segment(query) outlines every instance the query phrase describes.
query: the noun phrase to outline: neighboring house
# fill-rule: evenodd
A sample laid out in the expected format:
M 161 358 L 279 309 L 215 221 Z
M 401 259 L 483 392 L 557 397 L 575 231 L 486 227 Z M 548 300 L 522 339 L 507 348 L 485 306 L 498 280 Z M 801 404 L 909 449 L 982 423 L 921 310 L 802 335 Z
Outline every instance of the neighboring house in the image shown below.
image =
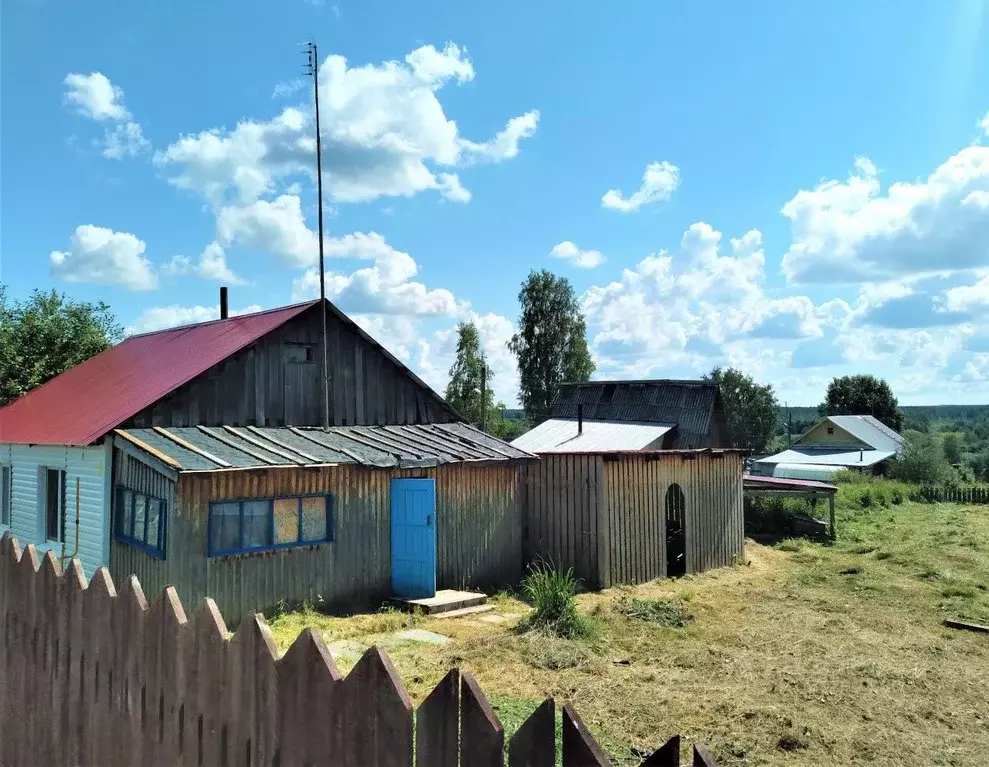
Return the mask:
M 742 468 L 744 452 L 729 449 L 725 414 L 716 384 L 706 382 L 661 380 L 565 384 L 555 398 L 550 418 L 511 443 L 513 447 L 540 455 L 540 460 L 523 467 L 524 547 L 527 561 L 547 560 L 573 570 L 590 587 L 643 582 L 660 577 L 699 572 L 739 560 L 744 554 Z
M 66 372 L 0 410 L 0 521 L 23 543 L 67 557 L 77 553 L 88 576 L 105 565 L 118 583 L 135 572 L 151 598 L 164 585 L 175 585 L 186 606 L 212 596 L 229 622 L 278 602 L 321 598 L 329 603 L 359 603 L 385 596 L 430 597 L 438 588 L 510 584 L 522 571 L 521 512 L 517 490 L 520 465 L 534 457 L 466 425 L 441 397 L 329 302 L 314 302 L 131 337 Z M 329 429 L 322 428 L 321 311 L 327 315 Z
M 512 445 L 533 453 L 562 452 L 600 452 L 610 450 L 634 450 L 724 448 L 730 447 L 724 409 L 717 385 L 709 381 L 647 380 L 643 381 L 604 381 L 562 384 L 553 402 L 549 418 L 513 441 Z
M 752 461 L 752 473 L 756 475 L 811 480 L 825 480 L 837 471 L 849 469 L 881 474 L 888 461 L 902 454 L 906 444 L 903 437 L 871 415 L 846 415 L 827 417 L 796 439 L 788 450 Z

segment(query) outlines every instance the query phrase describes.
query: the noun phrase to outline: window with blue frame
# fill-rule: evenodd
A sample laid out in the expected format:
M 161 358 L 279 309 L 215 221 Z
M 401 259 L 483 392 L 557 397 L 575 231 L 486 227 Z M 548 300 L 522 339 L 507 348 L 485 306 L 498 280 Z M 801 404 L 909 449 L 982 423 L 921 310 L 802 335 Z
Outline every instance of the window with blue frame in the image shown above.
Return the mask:
M 208 556 L 220 556 L 255 552 L 297 546 L 307 546 L 330 542 L 333 538 L 333 499 L 331 495 L 288 497 L 211 502 L 209 507 Z
M 117 539 L 139 548 L 156 557 L 165 558 L 165 544 L 167 505 L 165 501 L 140 492 L 117 486 L 116 491 L 116 516 L 114 526 L 114 532 Z

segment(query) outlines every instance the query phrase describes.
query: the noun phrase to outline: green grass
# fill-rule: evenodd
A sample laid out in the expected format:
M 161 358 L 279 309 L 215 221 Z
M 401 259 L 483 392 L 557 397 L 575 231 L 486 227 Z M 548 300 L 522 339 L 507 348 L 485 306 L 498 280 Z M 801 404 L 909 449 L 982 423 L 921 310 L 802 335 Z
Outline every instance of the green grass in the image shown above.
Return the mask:
M 532 613 L 520 622 L 518 629 L 522 633 L 533 631 L 565 639 L 588 637 L 592 632 L 592 623 L 578 610 L 575 597 L 579 582 L 574 576 L 572 568 L 566 571 L 560 570 L 548 563 L 541 563 L 532 566 L 522 585 L 521 594 L 532 607 Z
M 629 618 L 646 621 L 668 628 L 682 628 L 692 618 L 680 601 L 661 599 L 642 599 L 633 597 L 620 599 L 615 606 L 616 611 Z
M 684 762 L 693 743 L 705 743 L 723 767 L 784 766 L 943 764 L 955 767 L 983 767 L 989 742 L 989 643 L 983 635 L 948 629 L 941 624 L 947 616 L 989 625 L 989 508 L 911 502 L 893 503 L 890 485 L 878 484 L 867 507 L 861 505 L 862 486 L 841 487 L 837 504 L 838 540 L 833 543 L 791 539 L 772 547 L 746 542 L 747 567 L 730 567 L 686 577 L 574 596 L 575 610 L 595 627 L 591 636 L 571 639 L 513 630 L 513 622 L 533 609 L 508 592 L 491 600 L 506 620 L 499 625 L 473 617 L 444 621 L 421 619 L 424 626 L 454 639 L 446 646 L 411 644 L 387 649 L 415 701 L 420 702 L 453 665 L 474 673 L 510 736 L 545 697 L 571 702 L 617 767 L 633 767 L 676 732 L 684 736 Z M 342 619 L 313 612 L 283 614 L 272 620 L 282 650 L 309 621 L 329 639 L 365 640 L 418 618 L 388 611 Z M 670 605 L 688 609 L 690 618 L 674 629 L 663 624 Z

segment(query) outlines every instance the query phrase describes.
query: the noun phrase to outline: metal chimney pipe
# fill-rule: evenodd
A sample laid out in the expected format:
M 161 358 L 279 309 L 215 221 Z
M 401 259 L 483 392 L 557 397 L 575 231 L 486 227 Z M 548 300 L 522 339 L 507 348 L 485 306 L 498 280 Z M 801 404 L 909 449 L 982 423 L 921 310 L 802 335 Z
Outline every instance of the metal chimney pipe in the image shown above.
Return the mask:
M 221 286 L 219 290 L 220 310 L 220 319 L 228 319 L 228 288 L 225 286 Z
M 579 403 L 577 408 L 578 414 L 578 435 L 581 435 L 583 430 L 583 405 Z

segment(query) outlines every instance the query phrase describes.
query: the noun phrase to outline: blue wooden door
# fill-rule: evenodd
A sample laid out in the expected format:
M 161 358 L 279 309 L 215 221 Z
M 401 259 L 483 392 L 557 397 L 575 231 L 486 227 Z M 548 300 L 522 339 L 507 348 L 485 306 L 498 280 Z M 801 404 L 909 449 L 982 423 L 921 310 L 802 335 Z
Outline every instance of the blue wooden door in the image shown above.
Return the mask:
M 403 598 L 427 598 L 435 595 L 436 585 L 436 558 L 435 479 L 392 479 L 390 488 L 392 588 L 395 596 Z

